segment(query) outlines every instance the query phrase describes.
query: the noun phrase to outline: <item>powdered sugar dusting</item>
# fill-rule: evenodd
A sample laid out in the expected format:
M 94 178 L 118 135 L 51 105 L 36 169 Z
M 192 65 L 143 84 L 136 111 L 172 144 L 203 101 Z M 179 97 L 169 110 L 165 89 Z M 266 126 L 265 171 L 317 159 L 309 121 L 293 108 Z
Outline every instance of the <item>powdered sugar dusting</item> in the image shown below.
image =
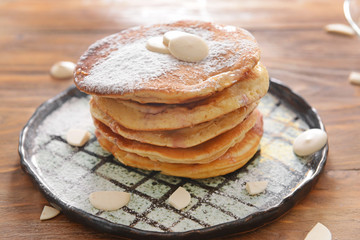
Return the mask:
M 36 146 L 41 146 L 41 142 L 42 143 L 48 140 L 49 136 L 56 135 L 62 136 L 65 138 L 67 131 L 72 128 L 76 128 L 88 130 L 94 129 L 91 116 L 89 111 L 79 111 L 85 109 L 89 109 L 89 98 L 81 98 L 81 100 L 76 98 L 72 98 L 61 106 L 58 110 L 47 116 L 37 130 Z M 72 119 L 72 121 L 66 121 L 66 119 Z
M 171 55 L 151 52 L 145 48 L 146 39 L 142 39 L 131 44 L 127 44 L 120 46 L 101 62 L 94 66 L 91 70 L 89 74 L 85 79 L 86 84 L 95 89 L 101 92 L 110 92 L 108 91 L 122 92 L 126 89 L 135 89 L 139 88 L 145 79 L 152 79 L 161 75 L 173 69 L 176 69 L 176 63 Z
M 177 78 L 177 82 L 185 86 L 189 84 L 188 78 L 192 75 L 203 74 L 210 76 L 214 73 L 222 69 L 231 67 L 236 62 L 247 57 L 247 52 L 257 48 L 257 44 L 253 41 L 241 38 L 237 40 L 232 39 L 230 40 L 215 38 L 214 32 L 203 28 L 177 28 L 155 27 L 146 31 L 142 36 L 136 35 L 126 39 L 120 39 L 119 35 L 113 35 L 99 41 L 90 47 L 89 51 L 98 51 L 96 50 L 105 44 L 108 45 L 96 53 L 104 58 L 99 58 L 82 81 L 78 82 L 79 88 L 85 88 L 90 92 L 95 92 L 103 94 L 115 93 L 119 94 L 131 92 L 143 89 L 145 84 L 148 89 L 157 88 L 157 85 L 146 84 L 153 81 L 165 74 L 172 73 L 181 67 L 187 69 L 191 72 L 183 75 L 173 74 Z M 198 35 L 206 41 L 209 47 L 209 55 L 202 61 L 195 63 L 185 62 L 177 59 L 169 54 L 163 54 L 150 51 L 146 49 L 146 42 L 149 37 L 161 36 L 169 30 L 175 30 L 182 31 Z M 199 84 L 207 79 L 195 78 L 192 83 L 194 86 L 194 90 L 199 90 Z M 86 61 L 86 55 L 79 60 Z M 111 53 L 106 55 L 109 51 Z
M 261 151 L 246 165 L 241 169 L 228 175 L 199 180 L 191 180 L 163 175 L 159 173 L 131 168 L 118 163 L 102 151 L 95 138 L 89 108 L 89 96 L 78 97 L 66 95 L 70 98 L 56 98 L 42 107 L 29 124 L 28 134 L 20 146 L 26 150 L 23 161 L 31 168 L 30 172 L 43 190 L 56 204 L 63 203 L 64 209 L 78 215 L 81 209 L 80 218 L 94 218 L 97 225 L 123 230 L 125 225 L 130 229 L 135 228 L 151 235 L 150 231 L 179 233 L 197 229 L 208 231 L 208 227 L 216 226 L 235 220 L 240 227 L 247 223 L 250 218 L 257 215 L 269 216 L 270 209 L 279 208 L 288 210 L 285 199 L 293 201 L 304 184 L 314 180 L 314 172 L 321 171 L 317 154 L 299 159 L 293 152 L 291 143 L 298 134 L 309 128 L 308 124 L 302 119 L 293 120 L 297 114 L 283 98 L 284 104 L 278 105 L 280 97 L 270 93 L 261 100 L 259 108 L 264 114 L 265 131 L 261 144 Z M 125 208 L 109 212 L 100 212 L 90 204 L 88 197 L 91 192 L 104 190 L 131 192 L 131 200 Z M 73 147 L 66 143 L 64 136 L 70 127 L 79 127 L 87 129 L 92 133 L 92 138 L 83 148 Z M 180 212 L 170 206 L 166 198 L 181 185 L 192 195 L 192 202 Z M 250 196 L 244 188 L 246 181 L 265 180 L 269 181 L 268 188 L 262 194 Z M 97 220 L 100 218 L 105 219 L 113 224 Z

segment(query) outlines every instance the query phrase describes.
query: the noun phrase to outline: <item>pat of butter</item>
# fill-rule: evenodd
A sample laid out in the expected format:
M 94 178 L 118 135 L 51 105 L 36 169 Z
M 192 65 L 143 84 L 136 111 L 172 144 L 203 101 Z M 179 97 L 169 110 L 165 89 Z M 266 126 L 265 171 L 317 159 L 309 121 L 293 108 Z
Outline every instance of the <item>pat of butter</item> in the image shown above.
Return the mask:
M 246 188 L 247 192 L 251 195 L 255 195 L 263 192 L 267 188 L 268 182 L 266 181 L 255 181 L 253 182 L 247 182 L 246 184 Z
M 180 35 L 173 37 L 169 42 L 169 43 L 168 47 L 171 54 L 176 58 L 183 61 L 192 62 L 197 62 L 202 60 L 208 56 L 209 49 L 207 44 L 201 37 L 191 34 L 180 34 Z
M 324 224 L 318 223 L 311 229 L 311 230 L 307 235 L 305 239 L 306 240 L 330 240 L 332 239 L 332 235 L 328 228 L 323 225 Z
M 190 203 L 191 199 L 190 193 L 185 189 L 183 187 L 179 187 L 169 198 L 169 204 L 173 206 L 175 208 L 179 210 L 183 209 L 184 208 Z
M 91 134 L 87 131 L 82 129 L 71 129 L 67 132 L 66 139 L 69 145 L 80 147 L 84 145 L 90 138 Z
M 42 213 L 41 212 L 40 220 L 46 220 L 51 219 L 57 216 L 60 212 L 60 211 L 52 207 L 48 206 L 44 206 Z
M 99 192 L 94 192 L 90 194 L 89 199 L 90 203 L 96 208 L 102 210 L 109 211 L 113 211 L 119 209 L 127 204 L 130 200 L 130 193 L 123 192 L 119 191 L 97 191 Z
M 157 37 L 153 37 L 147 40 L 146 47 L 149 51 L 157 52 L 159 53 L 168 54 L 170 53 L 167 47 L 167 46 L 164 45 L 163 41 L 163 37 L 161 36 Z
M 72 62 L 66 61 L 61 61 L 56 63 L 51 67 L 50 72 L 51 76 L 57 79 L 68 79 L 73 77 L 73 74 L 76 66 L 77 65 Z
M 304 156 L 309 155 L 321 149 L 327 142 L 327 136 L 326 132 L 320 129 L 310 129 L 298 135 L 294 141 L 293 146 L 293 150 L 296 154 L 300 156 Z

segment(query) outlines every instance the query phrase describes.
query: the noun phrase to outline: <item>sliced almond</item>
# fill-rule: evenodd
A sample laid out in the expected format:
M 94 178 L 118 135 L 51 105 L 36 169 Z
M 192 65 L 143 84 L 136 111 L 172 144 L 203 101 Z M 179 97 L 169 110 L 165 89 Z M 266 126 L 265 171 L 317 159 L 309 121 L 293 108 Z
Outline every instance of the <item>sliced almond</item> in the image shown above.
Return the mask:
M 327 142 L 327 134 L 324 130 L 313 128 L 315 129 L 310 129 L 303 132 L 295 138 L 294 142 L 293 143 L 293 151 L 299 156 L 304 156 L 309 155 L 321 149 Z
M 163 42 L 163 37 L 161 36 L 157 36 L 159 37 L 153 37 L 147 40 L 146 47 L 149 51 L 157 52 L 159 53 L 168 54 L 170 53 L 167 47 L 168 46 L 165 46 Z
M 330 33 L 334 33 L 339 34 L 350 36 L 355 36 L 356 33 L 355 32 L 350 26 L 343 24 L 329 24 L 325 26 L 325 30 Z
M 73 75 L 76 65 L 75 63 L 68 61 L 61 61 L 56 63 L 51 67 L 50 72 L 51 76 L 57 79 L 68 79 L 73 77 Z
M 166 46 L 168 46 L 170 41 L 174 38 L 178 37 L 179 36 L 188 34 L 190 34 L 185 32 L 179 31 L 168 31 L 170 32 L 166 32 L 163 36 L 163 44 Z
M 48 206 L 44 206 L 42 213 L 41 212 L 40 220 L 46 220 L 51 219 L 57 216 L 60 212 L 60 211 L 52 207 Z
M 173 38 L 169 41 L 169 43 L 168 47 L 171 54 L 176 58 L 183 61 L 192 62 L 197 62 L 202 60 L 207 57 L 209 50 L 207 43 L 200 37 L 192 34 L 186 34 L 184 35 L 180 35 Z
M 318 223 L 311 229 L 311 230 L 307 235 L 305 238 L 305 240 L 330 240 L 332 239 L 332 235 L 328 228 L 323 225 L 324 224 Z
M 184 208 L 190 203 L 191 199 L 190 193 L 185 189 L 183 187 L 179 187 L 169 198 L 169 204 L 175 208 L 179 210 L 183 209 Z
M 95 208 L 106 211 L 113 211 L 119 209 L 127 204 L 130 200 L 130 193 L 123 192 L 119 191 L 97 191 L 99 192 L 94 192 L 90 194 L 89 198 L 90 202 Z
M 261 193 L 267 188 L 268 182 L 266 181 L 255 181 L 253 182 L 247 182 L 246 184 L 246 188 L 247 192 L 251 195 L 255 195 Z
M 66 139 L 69 145 L 81 147 L 82 146 L 90 139 L 91 135 L 87 130 L 79 129 L 71 129 L 67 132 Z
M 360 85 L 360 72 L 351 72 L 348 79 L 349 79 L 349 82 L 356 85 Z

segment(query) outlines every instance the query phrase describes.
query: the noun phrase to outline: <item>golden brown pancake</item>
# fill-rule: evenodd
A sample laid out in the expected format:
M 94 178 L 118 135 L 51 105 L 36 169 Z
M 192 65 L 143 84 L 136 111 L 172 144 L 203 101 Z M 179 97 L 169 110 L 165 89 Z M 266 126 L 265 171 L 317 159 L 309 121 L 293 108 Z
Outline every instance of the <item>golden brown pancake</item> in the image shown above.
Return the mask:
M 193 126 L 203 122 L 209 121 L 231 112 L 239 108 L 257 101 L 266 94 L 269 86 L 269 80 L 267 71 L 261 64 L 257 64 L 254 69 L 244 76 L 241 80 L 232 86 L 205 99 L 193 103 L 173 105 L 165 104 L 142 104 L 130 101 L 94 96 L 94 99 L 99 109 L 108 115 L 117 122 L 126 128 L 141 131 L 150 131 L 171 130 Z
M 232 112 L 210 121 L 198 124 L 192 127 L 183 128 L 174 130 L 164 131 L 140 131 L 128 129 L 124 127 L 108 115 L 100 110 L 92 98 L 90 101 L 90 109 L 92 117 L 108 126 L 113 132 L 120 135 L 125 138 L 154 145 L 176 148 L 188 148 L 200 144 L 217 136 L 233 128 L 242 122 L 257 106 L 258 102 L 253 103 L 238 109 Z
M 193 178 L 203 178 L 221 175 L 231 172 L 243 166 L 256 153 L 263 131 L 262 113 L 255 109 L 259 101 L 267 92 L 269 85 L 269 78 L 266 68 L 259 62 L 260 52 L 258 45 L 253 36 L 245 30 L 240 28 L 197 21 L 180 21 L 174 23 L 135 27 L 107 37 L 91 45 L 78 62 L 75 73 L 75 83 L 78 89 L 91 95 L 90 108 L 96 130 L 96 135 L 101 146 L 111 152 L 121 162 L 127 165 L 144 169 L 160 171 L 165 174 Z M 194 34 L 204 39 L 209 48 L 208 56 L 197 62 L 187 62 L 176 59 L 173 55 L 149 51 L 145 45 L 150 38 L 163 36 L 166 32 L 175 30 Z
M 92 95 L 103 96 L 146 103 L 160 103 L 175 104 L 189 102 L 202 99 L 231 86 L 242 79 L 258 62 L 260 58 L 260 50 L 254 37 L 247 31 L 241 28 L 196 21 L 181 21 L 169 24 L 160 24 L 149 26 L 132 28 L 107 37 L 91 45 L 78 62 L 75 75 L 75 84 L 82 91 Z M 181 61 L 169 54 L 158 53 L 147 50 L 145 46 L 148 39 L 155 36 L 162 36 L 165 32 L 177 30 L 194 34 L 203 38 L 209 46 L 209 55 L 200 62 L 192 63 Z
M 118 148 L 117 145 L 110 141 L 98 131 L 96 131 L 96 135 L 101 146 L 110 152 L 121 162 L 126 165 L 133 167 L 149 170 L 161 171 L 161 173 L 168 175 L 191 178 L 196 179 L 213 177 L 226 174 L 234 171 L 245 165 L 253 156 L 256 152 L 262 136 L 263 130 L 262 118 L 251 130 L 247 132 L 243 140 L 232 147 L 223 155 L 217 159 L 209 163 L 203 164 L 185 164 L 167 163 L 151 160 L 148 158 L 140 156 L 136 154 L 123 151 Z
M 105 138 L 116 144 L 118 148 L 124 151 L 136 154 L 159 162 L 178 163 L 190 164 L 195 163 L 208 163 L 223 155 L 226 151 L 244 138 L 246 133 L 254 126 L 256 122 L 260 122 L 261 116 L 260 111 L 254 110 L 246 119 L 234 128 L 216 137 L 196 146 L 188 148 L 172 148 L 156 146 L 149 144 L 142 143 L 124 138 L 119 135 L 112 132 L 110 128 L 95 119 L 94 120 L 95 127 Z

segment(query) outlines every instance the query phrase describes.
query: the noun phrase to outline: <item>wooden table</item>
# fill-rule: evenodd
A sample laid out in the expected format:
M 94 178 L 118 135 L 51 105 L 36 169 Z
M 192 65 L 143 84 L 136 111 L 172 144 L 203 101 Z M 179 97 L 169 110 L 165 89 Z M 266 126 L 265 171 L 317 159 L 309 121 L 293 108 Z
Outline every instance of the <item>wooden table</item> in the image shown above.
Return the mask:
M 2 0 L 0 4 L 0 210 L 0 239 L 106 239 L 115 237 L 71 221 L 62 215 L 50 221 L 40 222 L 39 218 L 42 208 L 47 202 L 33 183 L 20 167 L 20 161 L 17 149 L 19 134 L 22 128 L 38 106 L 46 100 L 54 96 L 72 84 L 71 80 L 53 80 L 48 73 L 51 65 L 60 60 L 69 60 L 75 62 L 91 43 L 105 36 L 133 26 L 187 18 L 193 18 L 240 26 L 250 30 L 257 39 L 262 49 L 262 62 L 267 66 L 271 76 L 281 80 L 306 99 L 311 105 L 317 109 L 325 124 L 329 137 L 330 150 L 327 164 L 324 171 L 315 187 L 306 198 L 280 219 L 255 231 L 242 235 L 240 239 L 304 239 L 307 233 L 317 222 L 321 222 L 331 230 L 334 239 L 358 239 L 360 230 L 360 87 L 349 84 L 347 78 L 351 71 L 360 71 L 360 39 L 327 34 L 322 28 L 328 23 L 345 23 L 341 0 L 312 0 L 292 1 L 280 0 L 180 1 L 172 2 L 159 0 L 147 1 L 135 0 L 113 1 L 80 1 Z M 221 239 L 235 239 L 241 236 L 225 236 Z

